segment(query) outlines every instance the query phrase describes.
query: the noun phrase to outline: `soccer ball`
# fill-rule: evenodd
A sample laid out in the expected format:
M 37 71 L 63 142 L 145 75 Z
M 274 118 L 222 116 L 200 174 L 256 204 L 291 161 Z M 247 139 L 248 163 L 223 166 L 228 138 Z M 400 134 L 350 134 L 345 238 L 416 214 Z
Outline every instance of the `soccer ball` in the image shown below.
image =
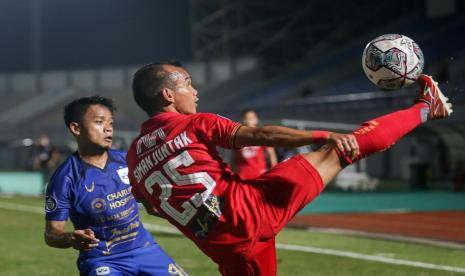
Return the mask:
M 409 86 L 416 81 L 422 72 L 424 65 L 424 56 L 418 44 L 408 37 L 400 34 L 387 34 L 378 37 L 369 42 L 366 46 L 363 52 L 362 63 L 363 69 L 366 75 L 374 84 L 383 89 L 388 90 L 393 90 Z

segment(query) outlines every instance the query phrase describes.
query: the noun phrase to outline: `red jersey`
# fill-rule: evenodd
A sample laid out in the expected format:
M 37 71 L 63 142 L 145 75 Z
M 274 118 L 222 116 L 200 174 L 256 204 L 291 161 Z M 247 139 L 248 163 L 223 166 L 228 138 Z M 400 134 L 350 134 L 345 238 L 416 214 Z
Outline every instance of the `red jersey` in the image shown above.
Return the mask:
M 192 115 L 184 115 L 172 112 L 165 112 L 153 117 L 142 124 L 141 133 L 133 142 L 127 154 L 128 169 L 134 196 L 146 200 L 181 231 L 199 245 L 205 251 L 206 243 L 228 244 L 250 239 L 256 233 L 247 233 L 246 225 L 234 226 L 239 220 L 233 216 L 240 216 L 241 210 L 251 208 L 242 198 L 248 196 L 237 192 L 232 198 L 234 184 L 238 177 L 233 174 L 228 164 L 223 161 L 219 155 L 216 146 L 232 148 L 235 134 L 240 124 L 217 115 L 205 113 L 199 113 Z M 204 240 L 211 221 L 215 221 L 215 232 L 221 232 L 221 236 L 208 233 L 208 242 Z
M 234 159 L 238 174 L 244 179 L 249 179 L 257 177 L 266 171 L 267 167 L 266 166 L 265 151 L 266 147 L 262 146 L 250 146 L 234 151 Z

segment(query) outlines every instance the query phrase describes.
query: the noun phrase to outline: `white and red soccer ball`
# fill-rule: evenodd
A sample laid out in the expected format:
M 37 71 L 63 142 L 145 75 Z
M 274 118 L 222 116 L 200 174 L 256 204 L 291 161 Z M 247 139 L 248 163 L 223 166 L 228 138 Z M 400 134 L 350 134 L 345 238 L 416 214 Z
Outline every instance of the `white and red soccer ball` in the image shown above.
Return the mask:
M 400 34 L 387 34 L 378 37 L 369 42 L 366 46 L 363 52 L 362 63 L 363 69 L 367 77 L 375 84 L 382 89 L 389 90 L 399 89 L 408 86 L 416 81 L 422 72 L 424 65 L 424 56 L 418 44 L 408 37 Z

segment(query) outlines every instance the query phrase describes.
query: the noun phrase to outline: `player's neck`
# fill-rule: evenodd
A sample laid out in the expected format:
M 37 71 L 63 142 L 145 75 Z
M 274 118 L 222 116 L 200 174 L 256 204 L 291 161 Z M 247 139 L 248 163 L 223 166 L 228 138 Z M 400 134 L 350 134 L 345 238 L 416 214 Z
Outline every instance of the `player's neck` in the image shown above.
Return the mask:
M 79 149 L 78 152 L 80 159 L 86 163 L 92 165 L 101 169 L 104 169 L 107 161 L 108 159 L 108 151 L 106 150 L 96 152 L 98 151 L 83 150 Z
M 157 112 L 159 113 L 168 112 L 172 112 L 179 113 L 173 105 L 169 105 L 164 107 L 163 108 L 162 106 L 161 111 Z

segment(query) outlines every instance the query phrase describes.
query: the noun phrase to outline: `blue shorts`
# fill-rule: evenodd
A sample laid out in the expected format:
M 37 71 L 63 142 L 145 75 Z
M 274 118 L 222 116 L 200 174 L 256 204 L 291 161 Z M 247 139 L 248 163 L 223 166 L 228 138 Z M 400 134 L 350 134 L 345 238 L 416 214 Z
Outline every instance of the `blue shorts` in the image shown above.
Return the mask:
M 167 275 L 171 276 L 176 275 L 181 276 L 188 275 L 184 270 L 169 257 L 158 244 L 154 244 L 144 248 L 140 248 L 126 252 L 102 257 L 92 258 L 80 261 L 78 261 L 78 268 L 80 272 L 80 275 L 92 275 L 90 276 L 105 275 L 111 276 L 120 275 Z

